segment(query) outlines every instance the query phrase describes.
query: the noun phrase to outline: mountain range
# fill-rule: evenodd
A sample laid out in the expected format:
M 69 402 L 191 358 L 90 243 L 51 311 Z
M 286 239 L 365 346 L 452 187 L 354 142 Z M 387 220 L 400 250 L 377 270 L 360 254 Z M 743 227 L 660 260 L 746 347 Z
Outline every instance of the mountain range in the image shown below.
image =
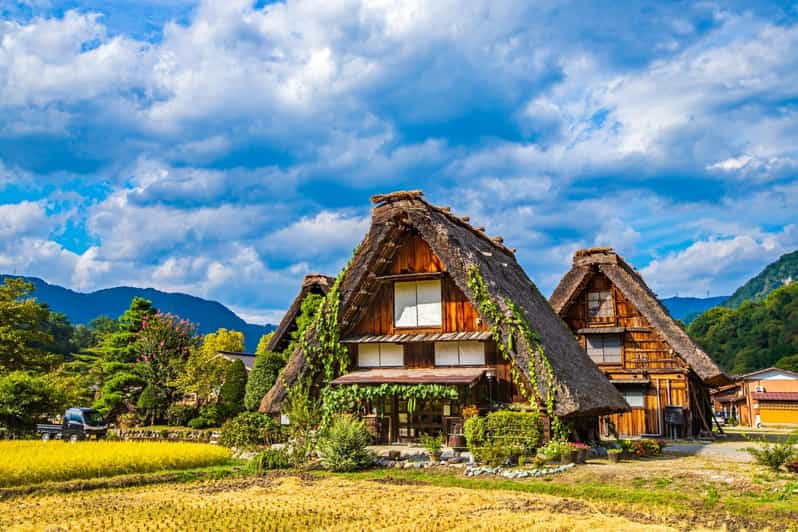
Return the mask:
M 680 320 L 685 323 L 688 324 L 699 315 L 709 309 L 721 305 L 728 300 L 728 296 L 718 296 L 714 297 L 703 298 L 691 297 L 673 297 L 660 300 L 673 317 Z
M 54 311 L 66 315 L 72 324 L 86 324 L 101 315 L 116 318 L 126 310 L 134 297 L 142 297 L 151 301 L 156 308 L 162 312 L 174 314 L 197 324 L 199 333 L 206 334 L 224 328 L 243 332 L 247 351 L 254 352 L 261 336 L 275 329 L 273 324 L 257 325 L 246 322 L 223 304 L 182 293 L 171 293 L 149 288 L 139 288 L 122 286 L 99 290 L 88 293 L 79 292 L 49 283 L 39 278 L 23 276 L 12 277 L 22 277 L 33 284 L 35 288 L 33 296 L 45 303 Z M 0 283 L 4 280 L 8 275 L 0 275 Z

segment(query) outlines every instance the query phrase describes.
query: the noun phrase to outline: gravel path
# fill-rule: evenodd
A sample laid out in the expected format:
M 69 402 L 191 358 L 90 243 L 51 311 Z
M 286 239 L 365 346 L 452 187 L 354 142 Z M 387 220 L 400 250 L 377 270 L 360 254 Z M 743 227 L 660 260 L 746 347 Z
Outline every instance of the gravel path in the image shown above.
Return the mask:
M 718 442 L 709 444 L 701 443 L 676 443 L 667 445 L 664 450 L 666 454 L 699 456 L 714 460 L 738 462 L 753 462 L 752 456 L 743 450 L 753 444 L 746 442 Z

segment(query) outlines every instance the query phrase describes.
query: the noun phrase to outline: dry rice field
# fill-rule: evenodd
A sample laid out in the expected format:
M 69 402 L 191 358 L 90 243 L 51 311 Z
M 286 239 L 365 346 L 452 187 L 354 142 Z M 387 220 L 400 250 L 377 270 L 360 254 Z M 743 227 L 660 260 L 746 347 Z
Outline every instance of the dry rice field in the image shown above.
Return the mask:
M 669 526 L 646 523 L 632 517 L 608 513 L 599 505 L 544 495 L 532 495 L 496 490 L 476 490 L 329 477 L 278 476 L 267 478 L 242 478 L 182 484 L 171 484 L 18 498 L 0 503 L 0 530 L 379 530 L 671 530 Z M 688 527 L 690 523 L 683 523 L 676 528 Z

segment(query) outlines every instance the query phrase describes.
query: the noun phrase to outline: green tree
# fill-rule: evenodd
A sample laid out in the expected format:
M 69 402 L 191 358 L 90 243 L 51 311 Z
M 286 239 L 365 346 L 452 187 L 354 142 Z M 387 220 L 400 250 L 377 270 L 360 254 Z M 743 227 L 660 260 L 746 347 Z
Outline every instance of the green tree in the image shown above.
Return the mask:
M 181 371 L 192 349 L 198 348 L 199 339 L 196 333 L 197 326 L 189 321 L 170 314 L 157 313 L 144 319 L 134 347 L 138 361 L 143 367 L 144 373 L 150 383 L 164 390 L 171 396 L 171 384 Z
M 51 384 L 47 378 L 42 376 L 34 376 L 22 371 L 16 371 L 0 377 L 0 424 L 13 432 L 29 432 L 34 430 L 37 422 L 45 421 L 47 417 L 63 409 L 65 405 L 63 396 L 57 388 Z
M 280 372 L 285 365 L 286 361 L 282 354 L 269 352 L 266 352 L 257 354 L 255 359 L 247 381 L 244 405 L 247 410 L 254 411 L 258 409 L 261 401 L 275 383 Z
M 245 347 L 244 336 L 240 331 L 230 330 L 224 328 L 220 328 L 214 333 L 207 334 L 203 337 L 202 344 L 202 349 L 210 354 L 216 355 L 217 353 L 222 351 L 239 353 L 244 351 Z
M 118 319 L 115 326 L 110 326 L 104 321 L 98 323 L 104 332 L 98 342 L 96 359 L 89 372 L 100 391 L 94 407 L 111 418 L 134 407 L 138 396 L 148 381 L 142 367 L 136 365 L 139 354 L 138 338 L 145 320 L 155 315 L 157 311 L 148 300 L 137 297 L 132 300 L 130 307 Z
M 34 371 L 39 373 L 48 371 L 60 363 L 63 358 L 42 349 L 52 343 L 53 337 L 48 332 L 49 310 L 30 296 L 33 290 L 33 285 L 21 279 L 6 278 L 0 289 L 0 374 L 18 370 Z
M 146 386 L 140 395 L 137 402 L 137 407 L 145 422 L 154 425 L 158 420 L 163 419 L 168 403 L 166 395 L 163 389 L 151 383 Z
M 246 368 L 241 360 L 235 360 L 226 370 L 224 382 L 221 389 L 219 397 L 219 402 L 226 417 L 231 417 L 242 411 L 244 407 L 243 403 L 244 399 L 247 380 Z
M 269 332 L 269 333 L 262 335 L 258 343 L 256 350 L 256 354 L 262 354 L 268 352 L 268 345 L 274 335 L 274 331 Z
M 191 350 L 182 370 L 171 384 L 182 394 L 196 395 L 198 406 L 202 406 L 219 394 L 226 370 L 232 364 L 229 360 L 205 349 L 196 348 Z
M 776 362 L 775 367 L 789 371 L 798 372 L 798 354 L 789 356 L 783 357 Z
M 138 351 L 136 347 L 136 343 L 144 321 L 148 318 L 154 316 L 157 312 L 150 301 L 136 296 L 132 301 L 130 306 L 117 321 L 117 327 L 113 332 L 104 336 L 100 347 L 105 359 L 128 363 L 134 363 L 138 357 Z

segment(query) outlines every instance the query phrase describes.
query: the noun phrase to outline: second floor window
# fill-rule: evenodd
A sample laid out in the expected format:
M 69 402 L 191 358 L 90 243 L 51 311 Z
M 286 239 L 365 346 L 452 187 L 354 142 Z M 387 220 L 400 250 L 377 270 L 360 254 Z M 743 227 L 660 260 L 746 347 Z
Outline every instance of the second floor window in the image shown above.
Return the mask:
M 588 356 L 597 364 L 621 364 L 621 336 L 618 334 L 588 334 L 586 337 L 586 348 Z
M 389 343 L 363 343 L 358 345 L 358 367 L 400 367 L 404 365 L 403 356 L 403 347 L 401 344 Z
M 435 342 L 434 348 L 435 354 L 435 366 L 481 366 L 485 365 L 485 343 L 476 341 L 452 341 L 448 342 Z
M 613 317 L 613 303 L 611 291 L 588 292 L 588 318 L 609 318 Z
M 440 279 L 408 282 L 394 282 L 394 323 L 396 327 L 440 327 L 442 323 L 442 304 L 441 283 Z

